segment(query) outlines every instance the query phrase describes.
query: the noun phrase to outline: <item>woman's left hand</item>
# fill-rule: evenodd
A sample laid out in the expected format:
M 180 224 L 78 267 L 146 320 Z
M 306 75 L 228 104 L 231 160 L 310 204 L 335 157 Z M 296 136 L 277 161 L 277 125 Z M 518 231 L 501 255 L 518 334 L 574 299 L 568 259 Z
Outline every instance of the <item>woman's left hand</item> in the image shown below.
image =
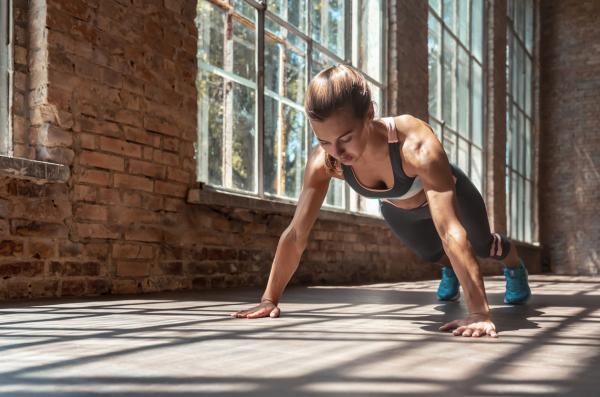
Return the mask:
M 485 335 L 496 338 L 497 336 L 496 328 L 489 315 L 477 314 L 471 314 L 465 319 L 459 320 L 455 320 L 446 324 L 439 328 L 440 331 L 448 331 L 453 330 L 453 336 L 478 337 Z

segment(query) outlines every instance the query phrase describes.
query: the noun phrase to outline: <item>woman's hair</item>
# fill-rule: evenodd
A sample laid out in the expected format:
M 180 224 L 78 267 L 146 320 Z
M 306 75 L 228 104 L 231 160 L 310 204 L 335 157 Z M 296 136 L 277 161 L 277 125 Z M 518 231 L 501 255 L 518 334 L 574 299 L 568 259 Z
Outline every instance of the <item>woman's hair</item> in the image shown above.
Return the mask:
M 372 102 L 370 90 L 364 77 L 352 67 L 344 64 L 337 64 L 321 71 L 311 80 L 306 91 L 304 105 L 307 116 L 312 120 L 323 121 L 336 111 L 342 108 L 346 108 L 353 113 L 356 118 L 364 119 Z M 327 153 L 325 163 L 329 173 L 341 176 L 342 172 L 338 161 Z

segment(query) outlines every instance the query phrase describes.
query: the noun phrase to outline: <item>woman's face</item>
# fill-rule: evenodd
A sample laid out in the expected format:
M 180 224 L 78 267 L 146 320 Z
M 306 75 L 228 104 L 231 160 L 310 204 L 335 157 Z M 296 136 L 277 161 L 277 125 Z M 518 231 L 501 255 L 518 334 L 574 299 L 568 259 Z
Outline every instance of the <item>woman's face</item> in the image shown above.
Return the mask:
M 309 120 L 316 137 L 325 151 L 336 159 L 345 164 L 349 164 L 354 162 L 361 157 L 366 146 L 367 140 L 366 120 L 357 119 L 351 112 L 344 109 L 339 109 L 323 121 Z

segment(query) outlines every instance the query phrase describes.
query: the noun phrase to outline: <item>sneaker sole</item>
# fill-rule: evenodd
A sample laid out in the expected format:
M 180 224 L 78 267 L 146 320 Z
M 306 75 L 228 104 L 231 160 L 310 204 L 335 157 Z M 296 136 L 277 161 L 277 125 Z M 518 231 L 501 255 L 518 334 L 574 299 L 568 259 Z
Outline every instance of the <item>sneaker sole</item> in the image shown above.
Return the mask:
M 504 299 L 504 303 L 506 304 L 515 305 L 520 305 L 526 303 L 531 297 L 531 293 L 529 293 L 529 295 L 524 299 L 520 301 L 512 302 L 508 302 L 505 297 Z
M 460 297 L 460 292 L 456 292 L 458 293 L 452 297 L 448 299 L 442 299 L 438 297 L 437 296 L 438 301 L 455 301 L 459 299 Z

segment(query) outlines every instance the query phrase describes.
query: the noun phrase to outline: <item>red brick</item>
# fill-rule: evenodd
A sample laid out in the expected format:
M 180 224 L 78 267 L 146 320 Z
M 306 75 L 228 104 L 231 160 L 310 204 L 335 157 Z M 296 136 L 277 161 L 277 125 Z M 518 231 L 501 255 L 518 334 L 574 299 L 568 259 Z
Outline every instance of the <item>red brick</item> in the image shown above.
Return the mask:
M 149 245 L 131 244 L 114 244 L 112 250 L 112 257 L 120 259 L 152 259 L 154 256 L 153 247 Z
M 117 269 L 117 276 L 122 277 L 143 277 L 149 275 L 149 263 L 146 261 L 141 262 L 129 261 L 116 261 Z
M 99 205 L 85 204 L 78 204 L 75 211 L 75 216 L 78 220 L 107 221 L 107 217 L 108 212 L 106 206 Z
M 118 171 L 124 171 L 124 159 L 116 156 L 102 153 L 87 151 L 83 151 L 79 156 L 80 164 L 85 165 L 108 169 Z
M 132 157 L 140 158 L 142 153 L 141 146 L 133 143 L 129 143 L 122 140 L 106 137 L 101 136 L 99 139 L 99 146 L 100 150 L 106 151 L 114 153 L 125 156 Z
M 159 181 L 155 181 L 155 193 L 171 196 L 184 198 L 187 194 L 188 186 L 182 184 L 169 182 Z
M 96 201 L 97 197 L 97 188 L 92 186 L 82 185 L 78 184 L 74 186 L 74 197 L 73 197 L 75 201 L 87 201 L 91 202 Z
M 191 174 L 178 168 L 168 167 L 167 172 L 167 179 L 187 184 L 193 181 L 191 179 Z
M 129 172 L 132 174 L 144 175 L 153 178 L 160 179 L 164 179 L 166 174 L 166 168 L 164 165 L 154 164 L 154 163 L 135 160 L 129 160 Z
M 110 239 L 118 239 L 120 235 L 117 227 L 108 225 L 98 224 L 76 223 L 75 228 L 77 235 L 81 238 L 87 238 Z
M 156 212 L 138 208 L 130 208 L 126 207 L 112 206 L 109 211 L 109 221 L 116 224 L 125 225 L 135 223 L 157 223 L 159 220 L 159 214 Z
M 122 174 L 114 174 L 114 186 L 118 188 L 123 188 L 127 189 L 140 190 L 150 192 L 152 192 L 154 188 L 154 182 L 149 178 L 130 175 Z
M 103 186 L 110 186 L 110 172 L 93 169 L 82 169 L 79 178 L 79 182 L 86 183 Z

